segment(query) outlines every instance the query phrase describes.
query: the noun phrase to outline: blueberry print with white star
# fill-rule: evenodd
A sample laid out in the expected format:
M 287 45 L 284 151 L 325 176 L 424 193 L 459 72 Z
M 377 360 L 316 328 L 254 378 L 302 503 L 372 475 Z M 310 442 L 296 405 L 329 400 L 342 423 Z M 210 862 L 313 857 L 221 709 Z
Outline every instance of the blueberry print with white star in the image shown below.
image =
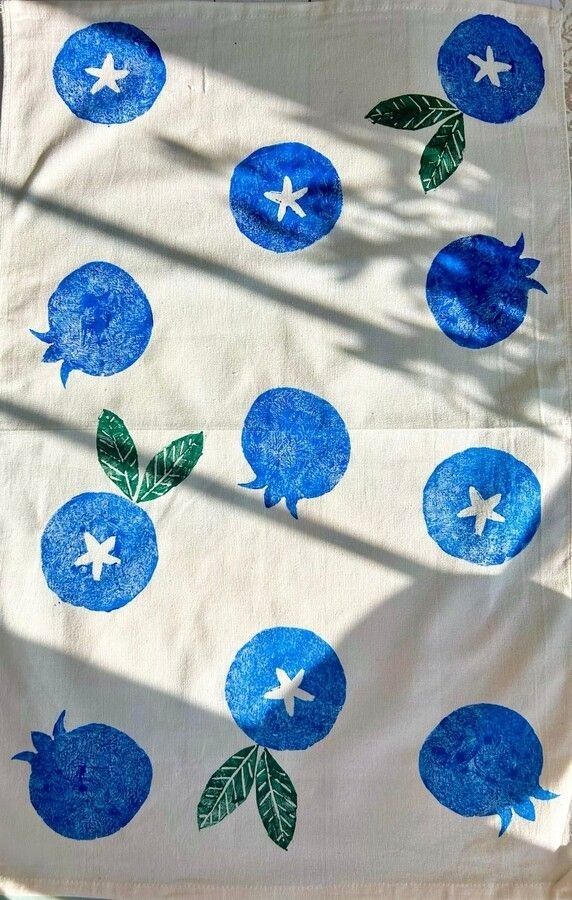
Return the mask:
M 426 483 L 423 494 L 423 513 L 429 534 L 445 553 L 481 566 L 499 565 L 521 552 L 534 537 L 541 521 L 541 491 L 538 479 L 529 467 L 510 453 L 486 447 L 468 448 L 447 458 L 437 466 Z
M 129 122 L 147 112 L 156 100 L 165 83 L 166 69 L 159 47 L 146 33 L 133 25 L 121 22 L 103 22 L 90 25 L 75 32 L 65 41 L 56 58 L 53 68 L 53 76 L 56 89 L 61 98 L 75 115 L 84 120 L 109 125 Z
M 328 735 L 342 710 L 346 696 L 346 680 L 343 667 L 334 649 L 311 630 L 289 627 L 275 627 L 259 632 L 239 650 L 228 672 L 225 689 L 227 704 L 236 723 L 254 744 L 236 752 L 211 776 L 199 802 L 197 817 L 199 830 L 217 824 L 244 801 L 255 783 L 258 810 L 265 829 L 275 844 L 286 850 L 293 836 L 296 822 L 297 796 L 290 778 L 268 750 L 305 750 Z
M 451 340 L 463 347 L 477 349 L 488 347 L 504 339 L 514 332 L 524 321 L 528 303 L 528 292 L 533 289 L 548 293 L 543 285 L 529 277 L 541 263 L 535 259 L 521 257 L 524 247 L 524 235 L 511 247 L 492 236 L 475 235 L 455 240 L 438 252 L 429 269 L 426 284 L 427 301 L 438 325 Z
M 23 751 L 16 754 L 12 759 L 30 763 L 29 793 L 31 804 L 44 823 L 59 835 L 77 841 L 86 841 L 110 836 L 126 826 L 139 811 L 149 795 L 152 781 L 152 766 L 147 754 L 133 739 L 123 732 L 106 724 L 92 723 L 69 731 L 64 728 L 65 712 L 61 712 L 50 735 L 33 730 L 31 737 L 35 751 Z
M 104 492 L 87 492 L 74 496 L 54 513 L 46 525 L 41 540 L 41 559 L 43 572 L 48 586 L 63 602 L 97 612 L 110 612 L 121 608 L 138 596 L 149 583 L 158 562 L 158 549 L 155 528 L 149 516 L 138 504 L 156 499 L 180 483 L 189 475 L 202 453 L 203 433 L 186 435 L 173 441 L 154 456 L 141 477 L 136 446 L 124 422 L 114 413 L 104 409 L 99 419 L 96 446 L 99 461 L 105 473 L 125 496 Z
M 310 631 L 297 628 L 271 628 L 257 634 L 237 654 L 228 674 L 225 689 L 227 704 L 238 726 L 256 743 L 274 750 L 299 750 L 307 748 L 325 737 L 333 726 L 344 703 L 346 686 L 344 671 L 334 650 L 322 639 Z
M 460 23 L 444 42 L 439 51 L 437 64 L 440 80 L 447 96 L 461 111 L 477 119 L 491 123 L 506 123 L 527 112 L 536 104 L 544 87 L 545 77 L 541 53 L 531 39 L 517 26 L 500 17 L 491 15 L 478 15 Z
M 283 498 L 292 516 L 298 519 L 297 504 L 301 499 L 319 497 L 331 491 L 344 475 L 350 460 L 350 442 L 346 425 L 337 411 L 329 402 L 314 394 L 297 388 L 282 387 L 268 390 L 257 398 L 247 414 L 242 433 L 242 446 L 245 457 L 256 475 L 255 479 L 240 486 L 253 489 L 265 488 L 264 501 L 266 508 L 274 506 Z
M 64 602 L 96 611 L 109 611 L 117 609 L 130 602 L 146 587 L 157 565 L 158 553 L 155 529 L 148 514 L 126 498 L 105 492 L 79 494 L 59 508 L 45 527 L 41 542 L 42 567 L 48 586 Z
M 61 362 L 60 377 L 65 388 L 71 371 L 76 370 L 92 376 L 110 376 L 125 370 L 139 359 L 149 343 L 153 325 L 153 315 L 148 299 L 133 277 L 120 267 L 107 262 L 95 261 L 86 264 L 68 274 L 60 283 L 49 299 L 47 312 L 49 327 L 47 332 L 31 330 L 33 335 L 49 345 L 43 356 L 43 362 Z
M 290 142 L 258 148 L 236 166 L 231 179 L 229 200 L 231 210 L 240 231 L 254 243 L 266 249 L 280 253 L 300 250 L 309 246 L 329 233 L 335 225 L 341 213 L 343 201 L 342 186 L 336 169 L 324 155 L 302 143 Z
M 416 130 L 438 125 L 437 130 L 427 144 L 421 157 L 419 175 L 425 193 L 438 187 L 451 177 L 462 161 L 466 145 L 464 115 L 489 123 L 504 124 L 529 111 L 541 97 L 545 79 L 542 55 L 532 40 L 517 26 L 498 16 L 478 15 L 460 23 L 445 40 L 438 53 L 437 68 L 447 99 L 427 94 L 409 93 L 379 101 L 366 116 L 372 123 L 397 129 Z
M 480 703 L 459 708 L 444 718 L 426 738 L 419 755 L 419 771 L 423 783 L 439 803 L 461 816 L 474 817 L 498 816 L 500 820 L 499 836 L 503 835 L 511 823 L 513 813 L 528 821 L 535 821 L 536 813 L 531 798 L 541 801 L 551 800 L 559 796 L 541 787 L 539 781 L 543 766 L 543 753 L 540 741 L 532 727 L 524 717 L 510 708 L 488 703 Z

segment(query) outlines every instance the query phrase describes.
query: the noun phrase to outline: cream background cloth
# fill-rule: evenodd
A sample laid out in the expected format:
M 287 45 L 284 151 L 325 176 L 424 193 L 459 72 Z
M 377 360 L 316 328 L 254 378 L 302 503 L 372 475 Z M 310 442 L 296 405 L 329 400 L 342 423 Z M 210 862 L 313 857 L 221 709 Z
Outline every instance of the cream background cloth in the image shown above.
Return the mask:
M 167 2 L 8 2 L 4 8 L 6 66 L 0 139 L 1 464 L 3 485 L 0 785 L 4 814 L 0 834 L 1 884 L 42 892 L 113 897 L 242 893 L 262 897 L 299 892 L 394 897 L 567 897 L 570 721 L 570 400 L 569 217 L 558 16 L 549 10 L 500 2 L 249 4 Z M 256 631 L 278 624 L 312 629 L 336 648 L 349 682 L 346 705 L 328 738 L 306 751 L 277 754 L 299 791 L 298 830 L 287 854 L 268 842 L 250 801 L 218 827 L 198 834 L 195 808 L 207 778 L 232 751 L 246 744 L 224 704 L 224 681 L 234 654 Z M 39 537 L 51 513 L 76 492 L 110 489 L 95 455 L 95 427 L 103 406 L 124 417 L 144 457 L 177 435 L 205 429 L 205 453 L 187 482 L 150 509 L 161 553 L 152 584 L 129 605 L 107 616 L 60 604 L 44 582 L 39 560 Z M 374 128 L 363 116 L 377 100 L 413 90 L 442 95 L 435 62 L 439 46 L 458 21 L 478 12 L 499 14 L 519 24 L 541 48 L 548 80 L 538 105 L 508 126 L 491 126 L 466 118 L 466 157 L 456 175 L 425 197 L 416 174 L 425 134 Z M 28 803 L 26 768 L 9 757 L 28 746 L 30 729 L 49 730 L 64 707 L 70 728 L 92 721 L 114 723 L 145 747 L 155 767 L 152 794 L 130 825 L 111 838 L 83 843 L 68 841 L 47 829 Z M 536 823 L 515 819 L 502 841 L 494 819 L 460 818 L 435 802 L 418 777 L 417 754 L 426 735 L 451 709 L 474 702 L 497 702 L 521 711 L 541 736 L 545 759 L 541 783 L 561 796 L 537 807 Z M 505 566 L 481 569 L 443 554 L 428 536 L 421 511 L 422 488 L 438 461 L 475 444 L 506 449 L 532 466 L 543 486 L 543 523 L 532 544 Z M 260 494 L 236 486 L 251 476 L 239 444 L 243 418 L 259 392 L 284 383 L 327 397 L 345 419 L 352 440 L 351 466 L 333 493 L 301 504 L 297 523 L 280 507 L 265 511 Z M 115 262 L 136 277 L 151 302 L 155 323 L 151 342 L 139 362 L 119 375 L 99 380 L 74 372 L 65 391 L 28 328 L 44 329 L 47 300 L 64 274 L 93 258 Z M 486 351 L 471 353 L 446 340 L 430 315 L 424 296 L 425 273 L 436 251 L 461 234 L 486 233 L 513 244 L 522 230 L 549 294 L 531 293 L 526 321 L 514 335 Z M 257 146 L 299 140 L 328 155 L 341 176 L 346 202 L 332 234 L 298 254 L 269 254 L 240 235 L 227 205 L 233 167 Z M 75 118 L 56 95 L 50 73 L 54 58 L 68 34 L 90 22 L 118 19 L 141 27 L 161 46 L 168 81 L 150 112 L 128 124 L 106 128 Z

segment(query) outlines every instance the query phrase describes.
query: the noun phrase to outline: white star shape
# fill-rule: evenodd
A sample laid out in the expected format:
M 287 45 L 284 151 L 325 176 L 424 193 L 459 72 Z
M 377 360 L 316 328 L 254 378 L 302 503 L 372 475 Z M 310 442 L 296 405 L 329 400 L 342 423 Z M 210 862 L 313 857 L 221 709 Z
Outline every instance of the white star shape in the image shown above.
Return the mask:
M 283 701 L 287 714 L 291 717 L 294 715 L 295 699 L 309 702 L 316 698 L 311 694 L 299 687 L 304 677 L 304 669 L 300 669 L 295 676 L 291 679 L 282 668 L 276 668 L 276 676 L 279 682 L 279 686 L 271 690 L 267 691 L 264 695 L 264 699 Z
M 304 187 L 295 191 L 293 189 L 292 181 L 288 176 L 284 176 L 283 182 L 282 191 L 268 191 L 264 193 L 264 197 L 278 204 L 277 221 L 282 222 L 288 208 L 302 218 L 307 215 L 297 201 L 308 192 L 308 187 Z
M 498 522 L 505 522 L 505 518 L 494 510 L 500 501 L 502 496 L 500 493 L 492 496 L 488 499 L 484 499 L 476 488 L 471 486 L 469 489 L 469 495 L 471 502 L 471 506 L 465 508 L 456 515 L 461 518 L 470 517 L 475 516 L 475 533 L 479 536 L 481 536 L 485 527 L 487 520 Z
M 468 54 L 468 59 L 480 68 L 475 76 L 474 82 L 478 82 L 485 77 L 489 77 L 490 83 L 497 87 L 500 87 L 499 73 L 510 71 L 513 65 L 503 62 L 495 61 L 493 50 L 489 45 L 486 49 L 486 59 L 484 60 L 473 54 Z
M 112 536 L 100 543 L 95 537 L 88 532 L 84 532 L 84 540 L 88 551 L 75 560 L 75 566 L 92 565 L 92 579 L 95 581 L 100 581 L 104 564 L 109 565 L 120 564 L 121 560 L 109 553 L 115 548 L 116 536 Z
M 101 68 L 91 67 L 86 68 L 85 72 L 98 80 L 91 86 L 90 94 L 96 94 L 106 86 L 116 93 L 120 93 L 121 90 L 116 81 L 126 78 L 131 73 L 126 69 L 115 69 L 114 59 L 112 53 L 107 53 Z

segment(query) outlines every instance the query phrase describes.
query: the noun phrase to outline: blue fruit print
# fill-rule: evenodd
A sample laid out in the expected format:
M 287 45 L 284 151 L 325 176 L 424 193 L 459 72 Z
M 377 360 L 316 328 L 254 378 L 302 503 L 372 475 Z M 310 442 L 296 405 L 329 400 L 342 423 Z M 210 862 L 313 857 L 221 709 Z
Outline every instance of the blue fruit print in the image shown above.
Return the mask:
M 257 744 L 274 750 L 300 750 L 308 748 L 325 737 L 333 726 L 345 702 L 346 680 L 340 660 L 331 646 L 311 631 L 299 628 L 275 627 L 260 632 L 239 650 L 228 672 L 226 683 L 226 699 L 231 713 L 238 726 Z
M 500 17 L 491 15 L 478 15 L 460 23 L 443 43 L 438 54 L 438 70 L 442 85 L 449 99 L 464 113 L 489 123 L 506 123 L 528 111 L 536 104 L 544 87 L 545 77 L 541 53 L 536 45 L 520 28 Z
M 440 126 L 427 144 L 421 157 L 419 173 L 424 192 L 433 190 L 445 182 L 456 170 L 462 161 L 466 145 L 464 114 L 489 123 L 499 124 L 509 122 L 531 109 L 537 102 L 543 89 L 545 78 L 541 53 L 538 48 L 520 28 L 500 17 L 491 15 L 478 15 L 460 23 L 445 40 L 439 51 L 437 65 L 440 78 L 448 100 L 428 94 L 408 93 L 379 101 L 366 116 L 373 124 L 414 131 L 436 125 Z
M 64 728 L 65 712 L 62 712 L 54 727 L 52 736 L 39 732 L 32 732 L 32 742 L 37 752 L 27 751 L 16 754 L 13 759 L 29 762 L 31 766 L 29 792 L 32 805 L 47 826 L 62 836 L 75 840 L 91 840 L 112 835 L 130 822 L 148 797 L 152 780 L 152 767 L 148 756 L 134 740 L 121 731 L 107 725 L 94 723 L 69 731 Z
M 84 120 L 109 125 L 128 122 L 147 112 L 156 100 L 165 83 L 166 70 L 159 48 L 149 36 L 133 25 L 120 22 L 103 22 L 90 25 L 73 33 L 66 41 L 57 55 L 53 69 L 53 76 L 56 89 L 61 98 L 75 115 Z
M 111 612 L 128 604 L 146 587 L 154 572 L 159 558 L 155 530 L 151 519 L 138 504 L 151 502 L 163 496 L 187 478 L 202 455 L 204 439 L 203 433 L 187 434 L 172 441 L 152 457 L 144 473 L 140 473 L 137 447 L 123 420 L 112 411 L 103 410 L 98 421 L 96 447 L 99 462 L 106 475 L 125 496 L 103 492 L 78 494 L 60 507 L 46 525 L 41 540 L 42 568 L 49 588 L 64 602 L 93 611 Z
M 108 262 L 96 261 L 84 265 L 68 274 L 60 283 L 48 302 L 48 332 L 31 332 L 43 342 L 51 344 L 42 357 L 45 362 L 62 361 L 60 374 L 64 388 L 72 370 L 76 369 L 90 375 L 113 375 L 129 367 L 142 355 L 150 339 L 153 323 L 152 311 L 147 298 L 137 283 L 126 271 Z
M 225 689 L 227 704 L 236 723 L 255 743 L 237 751 L 216 770 L 207 783 L 197 807 L 197 821 L 199 830 L 217 825 L 244 802 L 254 786 L 259 814 L 267 834 L 278 847 L 287 850 L 295 832 L 297 813 L 297 793 L 288 775 L 269 750 L 304 750 L 321 740 L 330 732 L 345 702 L 346 680 L 342 664 L 332 647 L 316 634 L 308 630 L 290 627 L 273 627 L 258 633 L 239 650 L 228 672 Z
M 486 348 L 506 338 L 520 326 L 526 315 L 529 290 L 534 289 L 547 293 L 546 289 L 537 281 L 529 277 L 539 265 L 539 260 L 521 257 L 524 247 L 524 238 L 522 234 L 514 246 L 508 246 L 492 236 L 475 235 L 455 240 L 439 251 L 432 263 L 427 277 L 426 294 L 428 304 L 439 326 L 450 339 L 461 346 L 471 349 Z
M 303 249 L 328 234 L 337 222 L 342 209 L 343 200 L 341 183 L 336 169 L 326 157 L 305 144 L 292 142 L 262 147 L 252 153 L 238 164 L 232 176 L 230 186 L 230 207 L 239 230 L 254 243 L 266 249 L 281 253 Z
M 64 602 L 91 610 L 108 612 L 124 606 L 136 597 L 146 586 L 154 572 L 158 559 L 157 541 L 153 523 L 145 511 L 126 498 L 106 492 L 78 494 L 62 506 L 50 519 L 42 535 L 41 544 L 42 567 L 48 586 Z
M 314 498 L 331 491 L 345 473 L 350 459 L 350 440 L 344 421 L 331 404 L 316 395 L 296 388 L 283 387 L 267 390 L 256 399 L 246 417 L 242 433 L 242 446 L 245 457 L 256 474 L 255 480 L 240 486 L 254 489 L 265 488 L 264 501 L 266 507 L 274 507 L 283 497 L 292 516 L 297 519 L 297 502 L 303 498 Z
M 539 526 L 541 517 L 541 491 L 539 481 L 529 467 L 509 453 L 492 448 L 480 447 L 466 450 L 448 457 L 436 467 L 428 480 L 423 492 L 423 512 L 429 534 L 442 550 L 451 555 L 483 566 L 498 565 L 517 555 L 531 540 Z
M 541 743 L 528 721 L 512 709 L 498 705 L 483 703 L 459 708 L 442 720 L 425 740 L 419 755 L 419 770 L 422 781 L 439 803 L 464 817 L 499 815 L 501 823 L 499 837 L 505 832 L 511 821 L 513 812 L 530 821 L 535 821 L 535 810 L 530 798 L 549 800 L 559 796 L 540 787 L 539 780 L 543 765 L 543 755 Z

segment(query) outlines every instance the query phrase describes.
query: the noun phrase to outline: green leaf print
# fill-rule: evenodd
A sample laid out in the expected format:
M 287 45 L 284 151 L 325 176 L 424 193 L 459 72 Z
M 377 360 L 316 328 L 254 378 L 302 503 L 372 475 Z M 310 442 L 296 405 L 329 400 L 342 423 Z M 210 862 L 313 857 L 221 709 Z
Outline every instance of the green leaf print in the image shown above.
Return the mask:
M 289 777 L 272 756 L 267 749 L 263 749 L 259 757 L 256 769 L 256 796 L 259 813 L 267 833 L 274 843 L 286 850 L 292 839 L 296 825 L 297 797 L 295 789 Z
M 420 94 L 405 94 L 379 102 L 365 117 L 374 123 L 398 129 L 416 130 L 440 123 L 459 111 L 447 101 L 436 97 Z
M 203 432 L 191 434 L 176 439 L 156 454 L 147 466 L 137 498 L 137 502 L 147 502 L 162 496 L 185 479 L 195 466 L 203 451 Z
M 103 410 L 98 421 L 96 445 L 99 462 L 106 474 L 111 480 L 129 499 L 134 500 L 137 490 L 139 479 L 138 456 L 136 447 L 130 434 L 121 418 L 111 411 Z
M 258 746 L 253 745 L 240 750 L 225 761 L 210 778 L 201 796 L 197 810 L 197 820 L 199 829 L 203 829 L 217 824 L 244 802 L 253 786 Z
M 419 172 L 424 191 L 427 192 L 436 188 L 451 176 L 462 160 L 465 146 L 464 124 L 463 115 L 459 113 L 443 123 L 424 149 Z

